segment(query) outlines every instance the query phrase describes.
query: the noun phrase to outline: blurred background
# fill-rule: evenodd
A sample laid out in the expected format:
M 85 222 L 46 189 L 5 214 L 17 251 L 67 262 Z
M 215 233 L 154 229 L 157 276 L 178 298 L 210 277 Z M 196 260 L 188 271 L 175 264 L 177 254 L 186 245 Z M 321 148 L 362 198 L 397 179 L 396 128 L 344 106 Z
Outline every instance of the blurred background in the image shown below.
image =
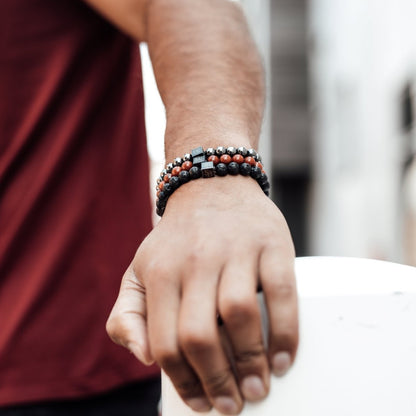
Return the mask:
M 298 256 L 313 255 L 329 255 L 367 257 L 416 265 L 416 135 L 414 130 L 416 73 L 416 2 L 412 0 L 241 0 L 263 58 L 268 78 L 267 106 L 260 149 L 269 175 L 273 177 L 273 198 L 284 214 L 290 226 Z M 145 46 L 142 45 L 149 151 L 152 161 L 152 187 L 163 163 L 164 110 L 158 96 Z

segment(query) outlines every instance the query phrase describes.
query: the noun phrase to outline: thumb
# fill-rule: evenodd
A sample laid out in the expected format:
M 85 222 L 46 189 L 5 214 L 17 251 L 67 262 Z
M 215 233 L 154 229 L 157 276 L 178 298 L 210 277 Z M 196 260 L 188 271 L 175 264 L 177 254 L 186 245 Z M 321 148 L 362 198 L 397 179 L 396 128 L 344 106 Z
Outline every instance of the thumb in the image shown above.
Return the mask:
M 146 365 L 152 364 L 154 360 L 151 354 L 147 331 L 146 312 L 146 300 L 145 289 L 134 273 L 132 265 L 130 265 L 122 279 L 119 295 L 107 321 L 106 326 L 107 333 L 114 342 L 123 346 L 131 351 L 139 361 Z

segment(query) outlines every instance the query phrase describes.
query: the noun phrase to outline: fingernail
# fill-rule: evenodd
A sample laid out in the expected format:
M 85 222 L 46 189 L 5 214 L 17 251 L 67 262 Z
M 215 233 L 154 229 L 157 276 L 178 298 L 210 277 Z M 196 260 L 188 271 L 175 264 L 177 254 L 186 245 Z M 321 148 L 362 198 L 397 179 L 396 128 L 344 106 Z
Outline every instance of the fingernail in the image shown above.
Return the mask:
M 237 414 L 237 413 L 239 409 L 237 404 L 232 398 L 223 396 L 222 397 L 218 397 L 214 399 L 214 405 L 217 410 L 222 413 L 229 414 Z
M 186 402 L 190 408 L 191 407 L 194 410 L 198 412 L 205 412 L 209 411 L 212 407 L 208 400 L 207 399 L 202 397 L 197 397 L 199 398 L 195 398 L 187 399 Z
M 272 370 L 274 375 L 277 376 L 283 376 L 288 370 L 291 364 L 291 357 L 289 353 L 287 352 L 279 352 L 274 355 L 272 362 Z
M 252 375 L 254 376 L 249 376 L 244 378 L 241 383 L 241 390 L 244 396 L 247 400 L 252 401 L 259 400 L 265 397 L 266 393 L 265 387 L 263 382 L 260 377 Z

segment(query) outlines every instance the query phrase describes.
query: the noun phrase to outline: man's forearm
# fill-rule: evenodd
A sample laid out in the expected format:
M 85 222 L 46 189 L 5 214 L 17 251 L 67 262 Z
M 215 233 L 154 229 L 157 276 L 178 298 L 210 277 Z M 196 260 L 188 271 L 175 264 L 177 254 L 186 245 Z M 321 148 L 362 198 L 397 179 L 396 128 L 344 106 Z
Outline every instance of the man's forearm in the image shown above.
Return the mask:
M 229 0 L 117 0 L 84 0 L 135 39 L 148 42 L 157 83 L 167 111 L 166 158 L 170 160 L 188 151 L 195 146 L 237 145 L 257 147 L 263 112 L 264 100 L 263 70 L 257 50 L 249 32 L 243 12 L 238 4 Z
M 211 147 L 226 145 L 256 147 L 261 125 L 264 100 L 263 71 L 258 53 L 250 35 L 243 13 L 238 4 L 223 0 L 198 1 L 192 0 L 154 0 L 149 3 L 147 18 L 147 40 L 157 82 L 167 113 L 167 124 L 165 150 L 168 161 L 198 146 Z

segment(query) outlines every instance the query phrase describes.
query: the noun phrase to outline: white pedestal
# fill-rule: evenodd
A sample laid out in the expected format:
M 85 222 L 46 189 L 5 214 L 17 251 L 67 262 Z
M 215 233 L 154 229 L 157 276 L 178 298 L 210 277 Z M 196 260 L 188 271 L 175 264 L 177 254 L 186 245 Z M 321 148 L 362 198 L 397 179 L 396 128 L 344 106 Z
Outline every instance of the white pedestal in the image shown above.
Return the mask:
M 295 364 L 285 377 L 272 379 L 270 395 L 263 401 L 255 404 L 246 404 L 242 416 L 334 416 L 370 415 L 383 416 L 416 416 L 416 268 L 367 259 L 311 257 L 296 259 L 296 271 L 300 300 L 300 346 Z M 162 380 L 162 396 L 163 416 L 184 416 L 199 415 L 186 407 L 165 375 Z M 219 414 L 213 411 L 206 414 L 213 416 Z

